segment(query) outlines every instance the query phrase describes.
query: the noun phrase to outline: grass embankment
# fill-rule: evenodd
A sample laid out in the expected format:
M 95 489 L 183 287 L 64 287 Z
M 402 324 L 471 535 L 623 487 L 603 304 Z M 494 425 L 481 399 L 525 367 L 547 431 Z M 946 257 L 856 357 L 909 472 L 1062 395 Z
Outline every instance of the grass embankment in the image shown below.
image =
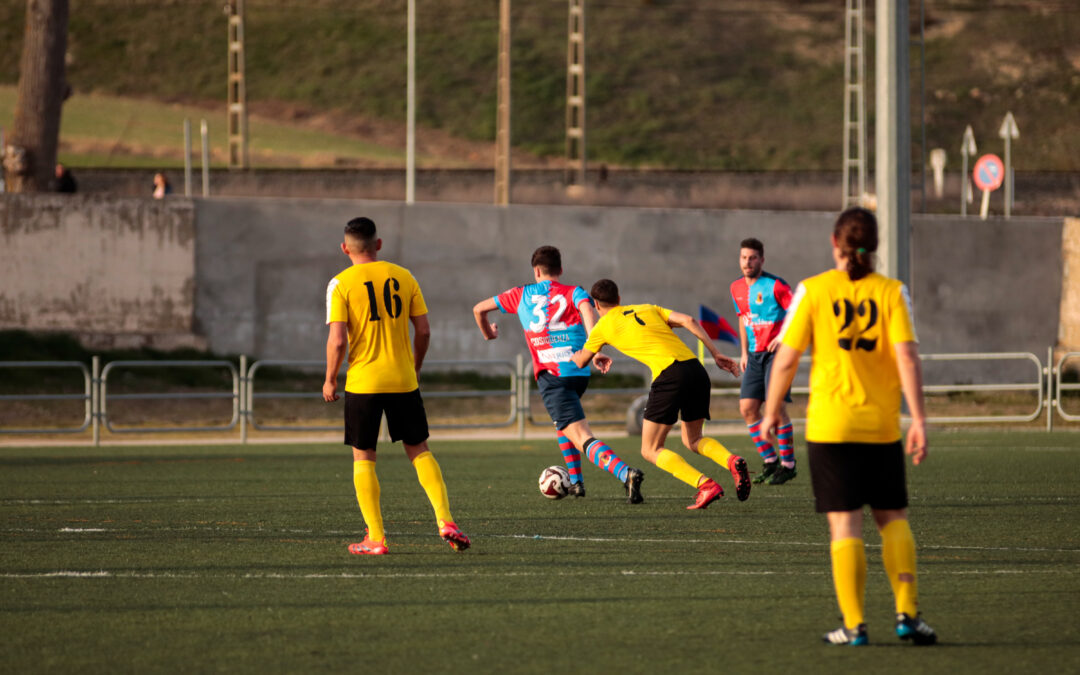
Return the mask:
M 622 165 L 735 170 L 838 170 L 842 164 L 843 8 L 833 3 L 780 0 L 756 3 L 590 2 L 587 21 L 588 152 L 591 161 Z M 1075 111 L 1080 100 L 1079 14 L 1066 2 L 977 3 L 944 1 L 928 3 L 926 43 L 927 146 L 947 148 L 953 168 L 964 127 L 972 124 L 980 152 L 1001 152 L 997 130 L 1006 111 L 1013 111 L 1023 134 L 1013 153 L 1018 170 L 1075 170 L 1080 152 Z M 358 122 L 344 127 L 356 138 L 365 138 L 365 120 L 404 122 L 405 101 L 405 3 L 382 0 L 300 3 L 247 0 L 247 92 L 253 107 L 284 102 L 298 107 L 288 114 L 299 124 L 324 111 L 337 111 Z M 226 26 L 220 2 L 151 3 L 103 0 L 71 6 L 69 78 L 76 93 L 65 114 L 64 140 L 73 143 L 91 137 L 121 144 L 155 126 L 159 109 L 108 115 L 111 125 L 80 121 L 79 99 L 95 92 L 172 102 L 216 102 L 221 110 L 225 95 Z M 494 133 L 498 6 L 467 0 L 418 3 L 418 122 L 465 139 L 492 141 Z M 526 151 L 558 157 L 564 153 L 565 124 L 566 2 L 545 0 L 513 6 L 513 143 Z M 0 84 L 16 82 L 25 1 L 0 1 Z M 294 155 L 303 149 L 278 148 L 271 129 L 254 126 L 250 137 L 258 166 L 271 166 L 280 152 Z M 917 44 L 912 47 L 913 139 L 918 142 L 919 69 Z M 868 10 L 869 113 L 873 118 L 873 12 Z M 378 152 L 400 162 L 403 132 Z M 178 114 L 161 133 L 173 148 L 179 144 Z M 333 149 L 307 161 L 334 164 L 340 153 Z M 289 144 L 323 144 L 324 140 L 300 138 Z M 72 162 L 97 163 L 99 151 Z M 344 147 L 340 157 L 368 149 Z

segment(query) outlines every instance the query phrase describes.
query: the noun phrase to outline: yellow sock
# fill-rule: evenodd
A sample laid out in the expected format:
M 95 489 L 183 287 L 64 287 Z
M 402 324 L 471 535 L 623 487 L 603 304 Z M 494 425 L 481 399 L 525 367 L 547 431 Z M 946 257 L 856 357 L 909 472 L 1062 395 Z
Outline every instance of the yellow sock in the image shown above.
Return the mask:
M 447 491 L 440 467 L 431 452 L 427 451 L 420 454 L 413 461 L 413 465 L 420 483 L 424 489 L 432 505 L 437 519 L 441 527 L 443 523 L 453 520 L 450 511 Z
M 354 471 L 353 482 L 359 506 L 364 520 L 368 529 L 368 537 L 373 540 L 380 541 L 385 539 L 380 503 L 380 486 L 376 474 L 374 461 L 359 460 L 354 462 Z
M 704 437 L 699 440 L 697 447 L 697 453 L 706 457 L 725 468 L 728 468 L 728 463 L 733 454 L 729 451 L 719 442 L 712 438 Z
M 864 601 L 866 574 L 866 560 L 863 540 L 859 538 L 847 538 L 831 542 L 831 554 L 834 583 L 839 606 L 844 618 L 845 628 L 854 628 L 864 622 Z
M 894 594 L 897 613 L 905 613 L 913 617 L 917 615 L 917 591 L 915 542 L 908 520 L 894 520 L 881 529 L 884 565 Z
M 703 474 L 695 469 L 679 455 L 666 449 L 661 449 L 657 457 L 656 466 L 669 473 L 679 480 L 690 485 L 692 487 L 697 488 L 699 483 L 703 477 Z

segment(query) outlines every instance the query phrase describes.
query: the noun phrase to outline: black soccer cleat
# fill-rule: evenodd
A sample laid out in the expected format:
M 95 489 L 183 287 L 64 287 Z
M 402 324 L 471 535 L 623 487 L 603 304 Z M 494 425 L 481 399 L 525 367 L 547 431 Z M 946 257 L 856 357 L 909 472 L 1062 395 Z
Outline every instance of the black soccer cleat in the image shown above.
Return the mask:
M 768 483 L 770 485 L 778 485 L 783 484 L 793 479 L 798 475 L 795 467 L 790 467 L 790 468 L 780 465 L 773 474 Z
M 758 475 L 754 477 L 752 482 L 755 484 L 765 483 L 771 476 L 773 476 L 780 464 L 779 460 L 769 462 L 764 462 L 762 471 Z
M 626 490 L 628 504 L 638 504 L 644 501 L 641 491 L 641 486 L 644 476 L 643 472 L 638 469 L 630 467 L 628 470 L 624 486 Z
M 568 495 L 577 498 L 582 498 L 586 496 L 586 492 L 585 487 L 583 482 L 578 483 L 572 483 L 568 490 Z
M 865 622 L 854 628 L 849 629 L 843 626 L 822 636 L 823 642 L 834 645 L 859 646 L 864 646 L 869 644 L 867 631 Z
M 911 640 L 915 646 L 925 646 L 934 645 L 937 641 L 937 637 L 936 633 L 920 616 L 912 617 L 905 613 L 899 613 L 896 618 L 896 632 L 898 637 L 902 640 Z

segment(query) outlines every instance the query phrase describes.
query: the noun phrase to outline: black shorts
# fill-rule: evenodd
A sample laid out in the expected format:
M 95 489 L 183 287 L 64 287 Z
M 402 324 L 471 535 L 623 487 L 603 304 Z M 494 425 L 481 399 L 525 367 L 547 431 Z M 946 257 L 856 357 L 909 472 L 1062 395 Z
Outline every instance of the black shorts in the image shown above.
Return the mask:
M 767 387 L 775 352 L 762 351 L 748 354 L 747 366 L 741 377 L 740 394 L 740 399 L 753 399 L 765 402 Z M 791 403 L 790 389 L 786 392 L 784 400 Z
M 585 419 L 585 415 L 580 399 L 587 389 L 590 377 L 586 376 L 572 376 L 562 377 L 556 376 L 547 371 L 542 371 L 537 379 L 537 385 L 545 406 L 557 430 L 562 430 L 574 422 Z
M 676 361 L 666 368 L 661 373 L 652 383 L 644 411 L 644 419 L 658 424 L 673 425 L 681 417 L 683 421 L 693 421 L 710 418 L 709 412 L 710 396 L 712 385 L 707 372 L 703 365 L 695 359 Z
M 374 393 L 362 394 L 345 392 L 345 430 L 344 443 L 355 448 L 375 451 L 383 414 L 385 414 L 391 440 L 415 446 L 429 438 L 428 422 L 420 393 L 417 389 L 407 393 Z
M 875 509 L 902 509 L 908 506 L 903 446 L 900 440 L 892 443 L 824 443 L 808 442 L 809 461 L 816 511 L 820 513 L 860 510 L 866 504 Z

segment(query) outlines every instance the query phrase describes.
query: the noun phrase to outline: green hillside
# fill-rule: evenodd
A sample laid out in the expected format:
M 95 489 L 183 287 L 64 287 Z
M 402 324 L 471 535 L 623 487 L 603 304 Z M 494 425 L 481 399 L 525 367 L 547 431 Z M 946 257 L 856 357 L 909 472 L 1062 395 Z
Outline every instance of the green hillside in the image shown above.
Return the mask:
M 590 159 L 619 165 L 722 169 L 837 169 L 841 161 L 843 9 L 839 2 L 703 0 L 591 0 L 587 3 L 588 137 Z M 944 147 L 955 157 L 965 125 L 972 124 L 981 151 L 1000 151 L 996 131 L 1007 110 L 1014 112 L 1023 136 L 1015 151 L 1018 170 L 1078 170 L 1080 159 L 1080 4 L 1066 0 L 927 0 L 926 105 L 928 147 Z M 302 121 L 323 110 L 370 120 L 404 120 L 406 0 L 246 0 L 248 96 L 252 104 L 285 104 L 293 121 Z M 69 77 L 77 98 L 97 93 L 188 103 L 224 102 L 226 24 L 221 0 L 75 0 L 71 3 Z M 498 11 L 498 0 L 418 0 L 418 116 L 421 126 L 472 140 L 493 139 Z M 513 141 L 522 150 L 555 157 L 563 153 L 567 6 L 566 0 L 517 0 L 513 10 Z M 0 0 L 0 85 L 17 82 L 25 0 Z M 918 115 L 919 62 L 912 60 L 913 112 Z M 868 2 L 868 46 L 872 56 L 873 2 Z

